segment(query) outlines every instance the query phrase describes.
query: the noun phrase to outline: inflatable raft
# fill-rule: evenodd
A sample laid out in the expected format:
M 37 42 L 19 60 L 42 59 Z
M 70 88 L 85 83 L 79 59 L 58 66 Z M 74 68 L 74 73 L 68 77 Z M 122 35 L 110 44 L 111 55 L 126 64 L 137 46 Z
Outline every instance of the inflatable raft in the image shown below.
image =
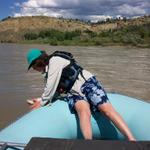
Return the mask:
M 61 100 L 57 100 L 50 106 L 46 106 L 32 111 L 28 113 L 7 127 L 0 131 L 0 141 L 6 142 L 17 143 L 28 143 L 32 137 L 44 137 L 70 139 L 78 139 L 82 138 L 81 131 L 80 133 L 79 123 L 78 119 L 76 115 L 70 113 L 67 102 Z M 137 140 L 150 140 L 150 133 L 149 135 L 150 127 L 150 104 L 140 100 L 118 94 L 109 93 L 108 96 L 112 104 L 115 108 L 121 115 L 124 119 L 133 133 Z M 93 137 L 96 139 L 103 139 L 120 140 L 124 139 L 123 135 L 119 132 L 115 126 L 104 116 L 100 113 L 95 113 L 97 114 L 92 114 L 91 123 L 92 123 Z

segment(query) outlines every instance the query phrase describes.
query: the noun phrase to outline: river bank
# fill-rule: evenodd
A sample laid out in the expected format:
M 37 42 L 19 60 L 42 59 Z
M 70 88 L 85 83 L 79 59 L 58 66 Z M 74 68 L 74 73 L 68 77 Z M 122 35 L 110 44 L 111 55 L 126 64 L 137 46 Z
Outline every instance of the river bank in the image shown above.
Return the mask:
M 142 48 L 150 48 L 150 16 L 145 16 L 137 18 L 132 19 L 114 20 L 109 20 L 105 22 L 100 22 L 94 23 L 86 22 L 79 20 L 68 19 L 60 18 L 56 18 L 40 16 L 34 16 L 30 17 L 7 18 L 0 21 L 0 43 L 23 43 L 30 44 L 28 43 L 37 44 L 47 44 L 55 46 L 113 46 L 134 46 Z

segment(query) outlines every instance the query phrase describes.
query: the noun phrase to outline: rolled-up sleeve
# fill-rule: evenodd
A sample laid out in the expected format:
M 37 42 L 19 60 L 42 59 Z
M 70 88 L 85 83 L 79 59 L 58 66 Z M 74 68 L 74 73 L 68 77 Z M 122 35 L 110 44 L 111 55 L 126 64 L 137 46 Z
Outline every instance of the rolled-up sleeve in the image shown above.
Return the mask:
M 63 68 L 65 68 L 70 62 L 70 61 L 60 57 L 55 56 L 57 57 L 55 57 L 51 58 L 49 62 L 48 76 L 47 81 L 45 86 L 44 91 L 42 95 L 42 99 L 41 104 L 43 106 L 49 101 L 51 101 L 55 93 L 60 80 Z

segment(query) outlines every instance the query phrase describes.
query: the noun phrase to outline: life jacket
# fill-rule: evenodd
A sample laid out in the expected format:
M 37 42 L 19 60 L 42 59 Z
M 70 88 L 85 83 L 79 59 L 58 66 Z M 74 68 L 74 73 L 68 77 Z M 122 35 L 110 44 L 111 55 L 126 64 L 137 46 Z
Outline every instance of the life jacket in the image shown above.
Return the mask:
M 70 91 L 73 86 L 75 82 L 78 78 L 78 76 L 80 73 L 82 77 L 83 76 L 82 72 L 83 68 L 79 65 L 73 57 L 73 55 L 71 53 L 62 51 L 55 51 L 54 53 L 49 56 L 49 60 L 50 59 L 54 56 L 58 56 L 68 60 L 70 61 L 70 64 L 65 67 L 62 71 L 61 77 L 56 91 L 59 93 L 66 93 Z

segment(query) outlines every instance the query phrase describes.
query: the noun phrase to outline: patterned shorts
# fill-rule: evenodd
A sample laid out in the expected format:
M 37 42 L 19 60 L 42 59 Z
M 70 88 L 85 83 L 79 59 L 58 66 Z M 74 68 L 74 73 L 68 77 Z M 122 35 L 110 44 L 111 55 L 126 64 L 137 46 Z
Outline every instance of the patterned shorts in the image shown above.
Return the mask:
M 69 105 L 69 107 L 72 113 L 76 113 L 75 112 L 74 106 L 76 102 L 80 100 L 84 100 L 88 102 L 90 104 L 91 110 L 95 112 L 96 111 L 98 111 L 97 107 L 99 106 L 97 105 L 100 105 L 104 103 L 107 103 L 109 101 L 107 95 L 105 91 L 101 85 L 97 80 L 95 76 L 94 76 L 90 78 L 86 81 L 85 82 L 81 87 L 81 92 L 82 92 L 84 96 L 82 96 L 78 94 L 70 94 L 67 96 L 67 100 Z

